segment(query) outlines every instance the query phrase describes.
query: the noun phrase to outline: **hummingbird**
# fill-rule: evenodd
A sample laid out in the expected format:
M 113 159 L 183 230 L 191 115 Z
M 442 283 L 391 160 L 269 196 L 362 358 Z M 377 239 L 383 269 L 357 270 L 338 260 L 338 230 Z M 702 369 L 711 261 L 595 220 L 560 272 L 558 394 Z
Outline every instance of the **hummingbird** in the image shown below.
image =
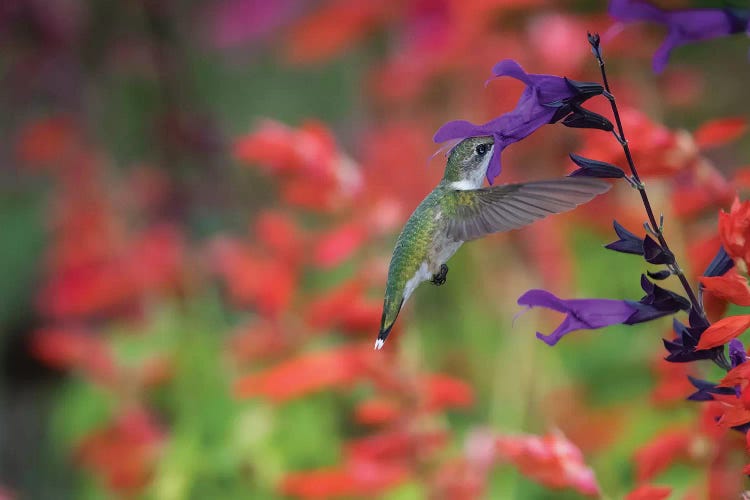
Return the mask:
M 382 348 L 405 302 L 422 282 L 429 281 L 438 286 L 445 284 L 448 271 L 446 263 L 465 241 L 475 240 L 490 234 L 521 228 L 547 216 L 568 211 L 609 190 L 611 186 L 605 181 L 583 177 L 570 177 L 488 187 L 481 187 L 493 155 L 494 141 L 492 136 L 466 138 L 453 148 L 449 154 L 443 178 L 411 214 L 396 242 L 389 267 L 380 329 L 375 342 L 376 351 Z

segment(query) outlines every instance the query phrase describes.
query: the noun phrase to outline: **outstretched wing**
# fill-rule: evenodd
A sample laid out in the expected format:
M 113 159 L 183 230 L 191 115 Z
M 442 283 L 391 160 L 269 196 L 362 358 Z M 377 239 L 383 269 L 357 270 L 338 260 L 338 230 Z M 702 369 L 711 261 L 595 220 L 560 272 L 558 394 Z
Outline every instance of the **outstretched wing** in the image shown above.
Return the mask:
M 568 211 L 609 190 L 611 186 L 606 182 L 597 179 L 569 177 L 559 179 L 498 186 L 465 191 L 457 190 L 448 194 L 455 199 L 449 206 L 456 208 L 445 213 L 448 218 L 447 231 L 453 239 L 465 241 L 480 238 L 488 234 L 520 228 L 549 215 Z

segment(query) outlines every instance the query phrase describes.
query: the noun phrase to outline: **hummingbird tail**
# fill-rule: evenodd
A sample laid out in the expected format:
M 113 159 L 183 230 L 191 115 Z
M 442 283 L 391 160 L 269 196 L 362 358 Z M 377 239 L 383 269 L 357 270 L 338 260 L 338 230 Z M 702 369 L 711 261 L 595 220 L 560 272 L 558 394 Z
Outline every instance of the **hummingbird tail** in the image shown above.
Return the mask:
M 395 322 L 393 322 L 387 329 L 379 331 L 377 338 L 375 342 L 374 349 L 379 351 L 383 346 Z
M 374 347 L 375 350 L 379 350 L 383 347 L 386 340 L 394 325 L 403 304 L 403 299 L 402 299 L 397 310 L 396 309 L 395 314 L 390 322 L 386 328 L 386 314 L 388 309 L 389 308 L 385 307 L 381 321 L 381 326 Z

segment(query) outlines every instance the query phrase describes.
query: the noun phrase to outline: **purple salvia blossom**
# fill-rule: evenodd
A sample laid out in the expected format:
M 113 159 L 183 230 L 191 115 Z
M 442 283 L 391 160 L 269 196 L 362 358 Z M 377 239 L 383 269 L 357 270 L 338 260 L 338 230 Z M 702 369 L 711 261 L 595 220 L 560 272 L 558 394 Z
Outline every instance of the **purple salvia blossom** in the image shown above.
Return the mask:
M 647 2 L 640 0 L 611 0 L 609 6 L 609 14 L 619 21 L 625 23 L 641 21 L 650 21 L 666 26 L 669 31 L 665 40 L 654 55 L 652 65 L 654 72 L 661 73 L 665 68 L 672 50 L 677 47 L 695 42 L 713 39 L 747 31 L 750 12 L 737 9 L 699 9 L 663 10 Z
M 490 185 L 501 172 L 500 154 L 506 147 L 527 137 L 543 125 L 557 121 L 574 111 L 580 103 L 591 97 L 602 93 L 601 85 L 590 83 L 575 82 L 559 76 L 526 73 L 517 62 L 507 59 L 495 65 L 492 71 L 494 77 L 507 76 L 517 79 L 525 83 L 526 87 L 513 111 L 504 114 L 484 124 L 476 125 L 464 120 L 451 121 L 445 124 L 435 133 L 433 140 L 438 143 L 456 139 L 461 140 L 469 137 L 494 136 L 495 144 L 486 176 Z
M 517 304 L 531 308 L 536 307 L 542 307 L 554 310 L 566 314 L 566 318 L 552 333 L 547 335 L 537 332 L 536 337 L 553 347 L 562 337 L 571 332 L 584 329 L 596 329 L 625 322 L 631 316 L 638 310 L 634 303 L 626 301 L 606 299 L 571 299 L 567 300 L 561 299 L 546 290 L 536 289 L 527 291 L 518 299 Z

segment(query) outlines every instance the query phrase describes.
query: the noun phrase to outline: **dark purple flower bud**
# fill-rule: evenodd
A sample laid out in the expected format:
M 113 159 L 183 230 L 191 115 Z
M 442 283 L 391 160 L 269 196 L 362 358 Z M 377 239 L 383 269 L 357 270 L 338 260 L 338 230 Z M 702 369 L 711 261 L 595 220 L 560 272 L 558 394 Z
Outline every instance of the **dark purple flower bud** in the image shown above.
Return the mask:
M 665 68 L 671 52 L 674 48 L 694 42 L 713 39 L 726 36 L 747 30 L 747 20 L 749 16 L 746 10 L 734 9 L 699 9 L 663 10 L 642 0 L 610 0 L 609 11 L 610 15 L 621 22 L 651 21 L 666 26 L 669 31 L 664 42 L 654 55 L 652 65 L 655 72 L 660 73 Z
M 643 255 L 643 240 L 631 232 L 626 229 L 615 220 L 613 224 L 614 229 L 619 239 L 605 246 L 608 249 L 624 253 Z
M 652 264 L 667 264 L 674 261 L 673 255 L 668 251 L 663 248 L 652 238 L 648 235 L 646 235 L 643 241 L 644 260 Z
M 589 159 L 573 153 L 568 154 L 572 161 L 577 164 L 580 168 L 568 175 L 571 177 L 581 176 L 603 178 L 625 178 L 625 172 L 617 166 L 601 161 Z
M 731 340 L 728 345 L 729 357 L 732 369 L 743 363 L 747 360 L 747 355 L 743 344 L 740 340 L 735 338 Z
M 551 118 L 549 123 L 555 123 L 580 107 L 580 104 L 595 96 L 600 95 L 604 92 L 604 87 L 600 84 L 592 82 L 581 82 L 569 79 L 564 76 L 564 80 L 573 92 L 572 96 L 545 104 L 546 106 L 556 108 L 555 114 Z
M 562 124 L 571 128 L 587 128 L 608 131 L 608 132 L 613 130 L 613 124 L 608 119 L 601 115 L 593 112 L 584 108 L 577 108 L 561 122 Z
M 713 394 L 733 395 L 736 391 L 732 388 L 724 387 L 717 387 L 717 384 L 700 379 L 688 375 L 688 378 L 691 384 L 698 390 L 686 398 L 689 400 L 701 402 L 714 400 Z
M 674 319 L 673 326 L 676 336 L 673 340 L 663 339 L 663 343 L 669 354 L 664 359 L 670 362 L 691 362 L 701 360 L 711 360 L 720 366 L 728 370 L 730 366 L 724 355 L 724 350 L 722 346 L 704 350 L 695 350 L 700 337 L 708 326 L 707 322 L 694 320 L 693 324 L 701 324 L 698 326 L 691 326 L 689 327 Z M 695 315 L 691 312 L 691 318 Z
M 657 280 L 663 280 L 671 276 L 671 272 L 668 270 L 661 270 L 663 271 L 653 272 L 647 271 L 647 275 L 651 278 Z
M 732 8 L 731 7 L 722 9 L 729 19 L 730 25 L 730 33 L 734 34 L 748 31 L 748 24 L 750 21 L 750 10 L 746 9 Z
M 674 292 L 660 287 L 649 280 L 645 275 L 641 275 L 641 284 L 642 288 L 646 294 L 640 301 L 641 303 L 654 306 L 663 310 L 672 310 L 675 312 L 682 310 L 686 311 L 691 309 L 691 304 L 689 300 Z
M 593 54 L 597 59 L 601 59 L 602 57 L 600 45 L 600 35 L 597 33 L 592 34 L 590 32 L 587 34 L 589 43 L 591 45 L 591 49 Z
M 728 255 L 722 245 L 703 274 L 703 276 L 708 277 L 722 276 L 734 266 L 734 262 Z
M 536 307 L 543 307 L 567 314 L 565 319 L 552 333 L 547 335 L 537 332 L 537 337 L 552 347 L 564 336 L 571 332 L 584 329 L 596 329 L 612 325 L 624 323 L 637 310 L 633 303 L 627 301 L 607 299 L 561 299 L 546 290 L 537 289 L 528 291 L 518 298 L 517 304 L 531 308 Z

